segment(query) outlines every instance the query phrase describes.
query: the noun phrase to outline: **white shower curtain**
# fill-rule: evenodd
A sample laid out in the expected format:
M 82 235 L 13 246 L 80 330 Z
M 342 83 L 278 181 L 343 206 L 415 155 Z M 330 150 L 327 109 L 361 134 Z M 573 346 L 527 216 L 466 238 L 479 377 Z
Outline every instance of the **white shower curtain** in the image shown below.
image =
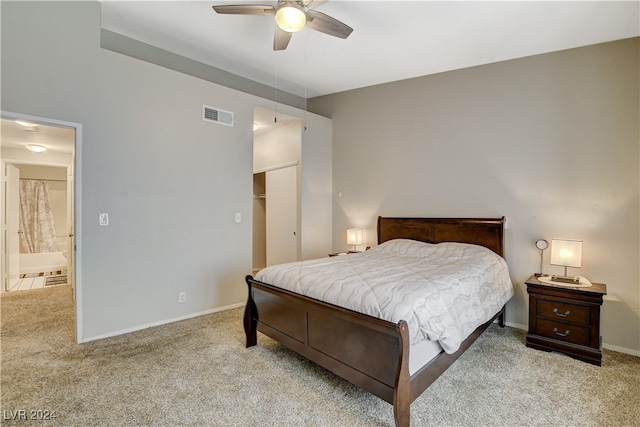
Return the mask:
M 29 180 L 25 179 L 20 181 L 20 214 L 21 242 L 25 251 L 30 253 L 54 252 L 59 251 L 56 236 L 53 215 L 51 209 L 49 195 L 49 182 L 38 180 Z

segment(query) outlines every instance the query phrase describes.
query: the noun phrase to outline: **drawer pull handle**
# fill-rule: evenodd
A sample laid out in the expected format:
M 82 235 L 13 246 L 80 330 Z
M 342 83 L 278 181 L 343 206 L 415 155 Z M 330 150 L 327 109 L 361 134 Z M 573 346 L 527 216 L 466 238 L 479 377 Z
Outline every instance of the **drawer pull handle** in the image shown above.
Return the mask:
M 570 314 L 570 310 L 565 311 L 565 313 L 564 314 L 559 312 L 560 311 L 556 308 L 554 308 L 553 311 L 557 316 L 562 317 L 566 317 Z
M 553 331 L 556 335 L 564 337 L 568 336 L 570 332 L 571 331 L 567 329 L 564 333 L 560 332 L 559 331 L 557 328 L 553 328 Z

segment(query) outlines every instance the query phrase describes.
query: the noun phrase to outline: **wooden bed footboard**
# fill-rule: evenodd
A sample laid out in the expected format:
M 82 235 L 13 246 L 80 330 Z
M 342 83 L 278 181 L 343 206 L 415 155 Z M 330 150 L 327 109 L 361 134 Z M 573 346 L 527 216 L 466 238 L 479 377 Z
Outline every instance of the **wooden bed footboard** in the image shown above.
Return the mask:
M 407 324 L 403 321 L 396 324 L 352 311 L 297 294 L 255 280 L 250 276 L 246 276 L 249 293 L 244 315 L 244 325 L 247 347 L 257 344 L 257 330 L 350 382 L 372 393 L 390 403 L 408 406 L 409 402 L 403 402 L 410 397 L 408 363 L 409 341 Z
M 480 326 L 463 342 L 457 353 L 449 354 L 443 352 L 411 377 L 409 371 L 409 340 L 407 323 L 403 320 L 397 324 L 349 310 L 257 281 L 250 275 L 245 278 L 248 288 L 248 297 L 243 319 L 247 348 L 256 345 L 258 331 L 350 382 L 392 404 L 396 426 L 410 426 L 410 404 L 450 366 L 480 335 L 497 317 L 504 327 L 504 308 L 488 322 Z

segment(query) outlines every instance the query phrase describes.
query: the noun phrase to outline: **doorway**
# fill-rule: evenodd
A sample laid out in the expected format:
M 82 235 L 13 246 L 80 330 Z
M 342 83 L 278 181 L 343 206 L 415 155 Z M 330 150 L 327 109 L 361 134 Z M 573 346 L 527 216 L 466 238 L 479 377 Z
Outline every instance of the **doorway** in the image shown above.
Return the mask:
M 3 181 L 0 187 L 0 222 L 2 226 L 0 264 L 1 293 L 16 290 L 16 282 L 34 273 L 59 273 L 49 281 L 50 286 L 60 285 L 62 279 L 72 287 L 76 314 L 76 338 L 80 337 L 79 287 L 77 269 L 80 251 L 76 242 L 79 217 L 75 207 L 79 205 L 76 190 L 81 134 L 80 124 L 1 111 L 0 175 Z M 29 187 L 33 184 L 41 188 L 47 187 L 50 193 L 49 206 L 55 204 L 54 223 L 58 221 L 58 227 L 54 226 L 48 247 L 29 261 L 21 255 L 33 252 L 24 247 L 29 245 L 22 234 L 26 223 L 20 223 L 20 196 L 21 186 Z M 45 203 L 39 197 L 37 203 Z
M 3 208 L 6 216 L 6 239 L 5 246 L 9 257 L 7 278 L 4 282 L 4 292 L 40 289 L 51 286 L 59 286 L 73 283 L 68 278 L 70 222 L 73 214 L 68 214 L 69 200 L 67 176 L 69 167 L 64 167 L 5 162 L 5 186 L 7 190 Z
M 256 107 L 254 111 L 254 185 L 253 224 L 253 273 L 266 266 L 300 260 L 301 250 L 300 227 L 300 197 L 302 133 L 302 119 L 279 113 L 274 121 L 274 112 Z

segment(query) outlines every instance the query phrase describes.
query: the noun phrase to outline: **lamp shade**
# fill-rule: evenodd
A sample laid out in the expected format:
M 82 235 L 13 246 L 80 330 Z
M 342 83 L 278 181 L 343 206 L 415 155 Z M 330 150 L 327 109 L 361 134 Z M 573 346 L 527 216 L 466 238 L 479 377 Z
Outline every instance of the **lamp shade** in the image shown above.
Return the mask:
M 582 248 L 582 240 L 561 239 L 553 238 L 551 244 L 550 264 L 554 265 L 581 268 Z
M 349 228 L 351 229 L 347 229 L 347 244 L 352 245 L 359 245 L 363 243 L 363 230 L 359 228 Z
M 278 27 L 284 31 L 293 33 L 301 30 L 306 25 L 306 16 L 301 7 L 294 3 L 287 3 L 277 9 L 275 17 Z

